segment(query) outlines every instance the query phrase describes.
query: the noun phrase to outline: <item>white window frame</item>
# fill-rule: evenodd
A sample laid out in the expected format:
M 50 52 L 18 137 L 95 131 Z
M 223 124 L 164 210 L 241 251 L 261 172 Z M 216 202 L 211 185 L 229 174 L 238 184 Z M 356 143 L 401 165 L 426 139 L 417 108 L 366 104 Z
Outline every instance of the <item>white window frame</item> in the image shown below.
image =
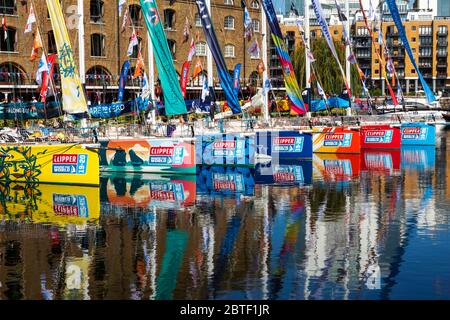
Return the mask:
M 224 54 L 225 58 L 235 58 L 235 46 L 232 44 L 226 44 L 224 48 Z M 232 50 L 232 52 L 227 51 L 229 50 Z
M 260 21 L 257 19 L 252 19 L 252 26 L 253 32 L 258 33 L 259 33 L 261 29 L 260 26 Z M 255 24 L 258 27 L 256 28 L 255 29 Z
M 254 9 L 259 9 L 259 2 L 255 0 L 253 0 L 251 3 L 251 8 Z
M 206 56 L 207 50 L 207 46 L 206 42 L 200 41 L 195 44 L 196 48 L 196 55 L 199 56 Z
M 200 16 L 197 12 L 195 15 L 195 26 L 198 27 L 202 27 L 202 24 Z
M 224 29 L 227 30 L 235 30 L 235 18 L 232 16 L 226 16 L 224 19 Z M 228 26 L 227 28 L 227 18 L 228 20 L 228 21 L 232 21 L 232 26 L 230 27 Z
M 234 5 L 234 0 L 224 0 L 224 4 L 227 5 Z

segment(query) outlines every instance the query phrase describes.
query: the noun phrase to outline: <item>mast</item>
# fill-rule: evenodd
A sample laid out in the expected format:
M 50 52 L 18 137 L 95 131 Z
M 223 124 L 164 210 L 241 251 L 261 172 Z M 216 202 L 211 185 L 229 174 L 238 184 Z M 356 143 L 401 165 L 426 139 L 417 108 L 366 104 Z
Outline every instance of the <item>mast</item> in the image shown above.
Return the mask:
M 304 7 L 305 17 L 304 22 L 305 38 L 306 44 L 305 42 L 305 50 L 307 50 L 306 47 L 311 48 L 310 45 L 310 20 L 309 1 L 307 0 L 305 1 L 304 2 Z M 306 62 L 305 68 L 306 76 L 306 88 L 311 88 L 311 84 L 309 82 L 311 71 L 310 58 L 309 60 L 308 54 L 305 54 Z
M 208 86 L 212 86 L 214 90 L 213 75 L 213 67 L 211 50 L 210 50 L 209 46 L 206 46 L 207 62 L 207 72 Z M 211 15 L 211 0 L 205 0 L 206 6 L 208 10 L 208 11 Z
M 268 122 L 270 118 L 268 102 L 268 89 L 266 92 L 265 87 L 266 80 L 268 80 L 268 70 L 267 72 L 268 67 L 267 60 L 268 62 L 267 55 L 267 27 L 266 16 L 262 6 L 260 8 L 261 12 L 262 34 L 262 57 L 263 63 L 265 67 L 263 73 L 263 84 L 262 84 L 264 96 L 263 94 L 263 110 L 264 122 Z
M 153 64 L 154 59 L 153 46 L 149 32 L 147 32 L 148 52 L 148 66 L 149 64 L 148 73 L 148 77 L 150 92 L 150 100 L 151 98 L 153 104 L 153 108 L 151 112 L 151 122 L 156 125 L 156 100 L 155 91 L 154 70 L 154 62 Z
M 350 61 L 347 59 L 350 55 L 350 44 L 347 44 L 346 47 L 345 55 L 346 67 L 346 76 L 348 85 L 350 90 L 351 90 L 351 68 Z M 350 18 L 349 1 L 345 0 L 345 8 L 346 12 L 347 20 L 345 23 L 348 34 L 349 39 L 348 39 L 350 42 Z
M 78 5 L 78 13 L 79 17 L 78 22 L 78 31 L 79 53 L 79 71 L 82 85 L 83 84 L 84 85 L 86 81 L 86 78 L 85 73 L 86 75 L 85 66 L 85 52 L 84 33 L 85 35 L 84 28 L 84 5 L 83 0 L 79 0 L 77 1 Z

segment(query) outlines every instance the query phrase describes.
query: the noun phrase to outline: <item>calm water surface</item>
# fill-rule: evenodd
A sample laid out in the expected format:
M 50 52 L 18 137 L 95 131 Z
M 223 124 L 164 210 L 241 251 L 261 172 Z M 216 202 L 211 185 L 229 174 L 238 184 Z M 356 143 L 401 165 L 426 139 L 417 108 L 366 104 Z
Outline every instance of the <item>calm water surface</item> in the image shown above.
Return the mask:
M 446 131 L 436 148 L 404 149 L 400 151 L 364 153 L 357 156 L 320 155 L 308 162 L 286 163 L 252 170 L 246 169 L 200 168 L 196 177 L 172 177 L 117 175 L 103 177 L 101 188 L 53 186 L 0 185 L 0 299 L 450 299 L 450 131 Z

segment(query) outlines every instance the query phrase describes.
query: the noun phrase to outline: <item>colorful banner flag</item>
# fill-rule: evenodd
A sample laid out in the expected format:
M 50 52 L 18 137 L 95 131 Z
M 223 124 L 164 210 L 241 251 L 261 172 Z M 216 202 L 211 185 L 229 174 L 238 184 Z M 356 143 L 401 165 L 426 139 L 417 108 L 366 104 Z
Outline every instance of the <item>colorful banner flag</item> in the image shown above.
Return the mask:
M 140 76 L 145 68 L 145 64 L 143 59 L 142 56 L 141 50 L 139 50 L 138 53 L 137 61 L 136 62 L 135 71 L 133 77 L 136 78 Z
M 27 22 L 24 33 L 28 33 L 32 31 L 32 24 L 36 22 L 36 17 L 34 11 L 33 6 L 31 3 L 29 15 L 27 21 Z
M 332 54 L 339 66 L 343 80 L 348 92 L 351 98 L 351 91 L 348 83 L 346 77 L 345 73 L 335 48 L 333 40 L 331 36 L 327 22 L 323 13 L 322 7 L 319 0 L 311 0 L 313 9 L 317 18 L 319 24 L 321 28 L 322 34 L 326 41 L 329 47 Z M 345 20 L 340 21 L 346 21 L 346 17 Z
M 140 0 L 142 10 L 152 42 L 156 65 L 158 72 L 164 97 L 165 111 L 167 115 L 177 115 L 187 113 L 186 105 L 182 94 L 177 75 L 173 62 L 173 57 L 168 45 L 159 14 L 157 5 L 155 0 Z
M 44 72 L 48 73 L 49 72 L 48 65 L 46 58 L 45 53 L 42 53 L 42 54 L 38 67 L 36 74 L 36 82 L 40 85 L 42 85 L 43 81 L 43 74 Z
M 371 27 L 368 22 L 367 16 L 362 3 L 362 0 L 359 0 L 359 3 L 364 22 L 371 38 L 373 43 L 376 43 L 375 38 Z M 387 77 L 386 75 L 385 80 L 387 84 L 388 90 L 394 105 L 395 106 L 399 105 L 398 104 L 396 97 Z M 374 46 L 375 50 L 375 52 L 379 60 L 382 67 L 383 68 L 385 68 L 385 63 L 383 58 L 378 47 L 379 46 Z M 386 49 L 382 41 L 380 41 L 380 44 Z M 383 71 L 380 75 L 380 80 L 381 82 L 381 78 Z M 379 31 L 381 35 L 381 28 L 380 27 Z
M 183 33 L 184 40 L 183 38 L 183 43 L 186 43 L 188 41 L 190 34 L 190 29 L 191 27 L 189 23 L 188 17 L 186 16 L 184 28 Z
M 2 18 L 2 27 L 4 34 L 4 39 L 6 40 L 8 38 L 8 34 L 7 30 L 6 19 L 4 15 Z
M 118 11 L 119 9 L 119 18 L 122 14 L 122 8 L 125 3 L 126 5 L 126 0 L 119 0 Z
M 39 49 L 43 47 L 42 40 L 38 29 L 36 32 L 34 36 L 33 46 L 30 58 L 30 61 L 34 61 L 37 58 Z
M 187 61 L 191 62 L 193 58 L 193 57 L 196 53 L 196 49 L 194 41 L 194 39 L 192 38 L 189 50 L 188 55 Z
M 245 4 L 246 3 L 242 1 L 241 4 L 243 6 L 244 12 L 244 38 L 248 39 L 246 40 L 249 41 L 250 41 L 253 33 L 252 22 L 249 12 Z
M 127 25 L 130 19 L 129 18 L 128 14 L 129 12 L 128 8 L 126 8 L 123 19 L 122 23 L 121 32 L 122 34 L 126 29 Z
M 180 85 L 182 93 L 184 98 L 186 98 L 186 91 L 188 79 L 190 62 L 189 61 L 185 61 L 182 67 L 181 72 Z
M 254 58 L 259 58 L 260 56 L 260 49 L 257 41 L 256 38 L 252 44 L 251 44 L 247 50 L 247 51 L 253 59 Z
M 235 69 L 234 67 L 233 77 L 234 81 L 233 82 L 233 88 L 236 95 L 237 97 L 239 93 L 240 84 L 240 80 L 241 64 L 236 64 Z
M 197 58 L 196 65 L 195 63 L 193 74 L 193 78 L 195 79 L 203 70 L 202 64 L 200 58 Z
M 61 6 L 59 0 L 46 0 L 56 44 L 58 51 L 58 58 L 61 81 L 61 85 L 63 101 L 63 110 L 69 113 L 82 113 L 87 112 L 87 105 L 85 96 L 79 75 L 79 72 L 75 62 L 71 45 Z
M 124 90 L 126 85 L 128 74 L 130 67 L 130 61 L 126 60 L 123 64 L 122 66 L 120 78 L 119 82 L 118 95 L 118 100 L 119 102 L 123 101 L 124 94 Z
M 133 32 L 130 39 L 129 45 L 127 51 L 127 56 L 131 56 L 133 54 L 134 46 L 135 46 L 139 45 L 139 41 L 136 34 L 135 30 L 133 28 Z
M 272 39 L 278 55 L 282 68 L 285 84 L 287 94 L 291 102 L 291 114 L 303 114 L 307 112 L 307 108 L 305 108 L 302 98 L 301 92 L 297 82 L 293 68 L 280 27 L 277 18 L 273 5 L 272 0 L 261 0 L 268 22 L 272 35 Z
M 392 16 L 392 18 L 397 28 L 399 36 L 402 40 L 404 47 L 407 52 L 411 62 L 413 65 L 418 75 L 427 98 L 428 102 L 432 103 L 436 101 L 436 98 L 423 77 L 414 58 L 414 56 L 407 38 L 404 26 L 403 26 L 401 18 L 395 0 L 385 0 L 388 6 Z
M 228 105 L 233 113 L 233 114 L 237 114 L 242 112 L 237 95 L 233 92 L 232 80 L 228 70 L 218 42 L 206 4 L 205 0 L 196 0 L 196 2 L 201 20 L 206 40 L 210 49 L 215 62 L 216 63 L 217 71 L 220 81 L 221 86 L 224 91 Z
M 204 102 L 207 96 L 209 96 L 209 90 L 208 81 L 206 77 L 205 78 L 203 84 L 202 90 L 201 97 L 202 102 Z
M 149 81 L 147 75 L 145 71 L 144 72 L 142 84 L 142 89 L 141 96 L 143 99 L 147 99 L 150 97 L 151 93 Z
M 57 55 L 56 54 L 53 54 L 49 55 L 47 60 L 48 68 L 49 71 L 43 74 L 43 80 L 41 90 L 40 92 L 41 102 L 46 102 L 46 98 L 48 93 L 49 84 L 50 85 L 53 78 L 54 70 L 54 66 Z

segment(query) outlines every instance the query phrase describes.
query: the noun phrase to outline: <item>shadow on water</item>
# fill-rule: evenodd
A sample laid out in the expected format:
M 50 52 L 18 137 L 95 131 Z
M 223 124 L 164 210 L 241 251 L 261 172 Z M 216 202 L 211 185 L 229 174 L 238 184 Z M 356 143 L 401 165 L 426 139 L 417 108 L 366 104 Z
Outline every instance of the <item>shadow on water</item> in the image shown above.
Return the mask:
M 448 200 L 449 195 L 447 133 L 438 148 L 407 147 L 400 150 L 363 151 L 360 155 L 315 154 L 311 161 L 286 160 L 250 168 L 210 166 L 198 167 L 196 176 L 160 176 L 111 173 L 102 176 L 100 188 L 42 185 L 0 184 L 0 299 L 383 299 L 450 298 L 449 293 L 441 289 L 450 283 L 448 238 L 450 227 Z

